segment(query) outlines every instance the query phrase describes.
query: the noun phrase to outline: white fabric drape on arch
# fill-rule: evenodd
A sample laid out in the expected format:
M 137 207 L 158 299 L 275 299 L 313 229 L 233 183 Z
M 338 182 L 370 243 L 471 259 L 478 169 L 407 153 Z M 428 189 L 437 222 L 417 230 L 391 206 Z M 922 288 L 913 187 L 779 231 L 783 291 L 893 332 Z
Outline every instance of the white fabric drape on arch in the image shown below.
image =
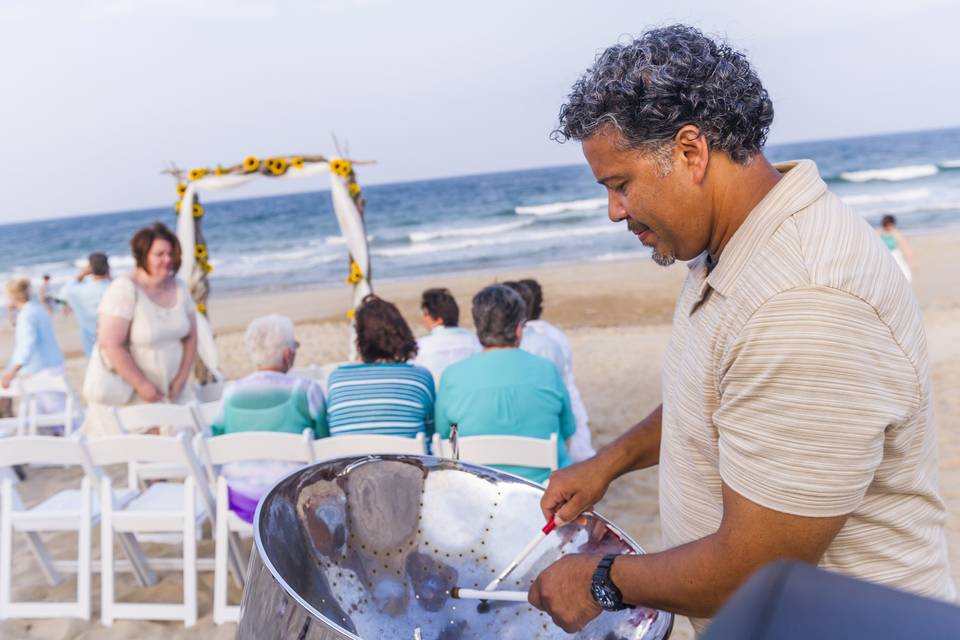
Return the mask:
M 270 179 L 302 178 L 329 173 L 331 194 L 334 211 L 348 250 L 365 277 L 354 286 L 352 308 L 356 308 L 364 296 L 372 292 L 368 277 L 370 266 L 368 243 L 363 222 L 353 199 L 349 194 L 346 180 L 340 176 L 330 172 L 328 163 L 309 163 L 301 169 L 289 168 L 283 176 L 270 177 Z M 195 263 L 195 241 L 193 211 L 193 195 L 201 190 L 220 190 L 237 188 L 263 176 L 257 172 L 248 174 L 215 176 L 211 175 L 189 182 L 181 200 L 177 224 L 177 234 L 182 250 L 182 261 L 178 275 L 190 286 Z M 212 329 L 206 317 L 197 312 L 198 340 L 198 355 L 206 367 L 220 377 L 219 358 Z M 355 348 L 354 332 L 351 323 L 350 350 L 352 356 Z

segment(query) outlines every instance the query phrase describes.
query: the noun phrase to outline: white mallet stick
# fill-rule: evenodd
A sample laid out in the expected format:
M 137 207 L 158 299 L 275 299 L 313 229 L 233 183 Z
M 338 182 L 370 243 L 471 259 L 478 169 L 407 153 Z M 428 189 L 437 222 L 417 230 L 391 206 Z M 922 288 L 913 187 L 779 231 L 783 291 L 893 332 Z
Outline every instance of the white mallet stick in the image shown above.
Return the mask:
M 543 540 L 552 532 L 557 525 L 555 517 L 552 517 L 542 529 L 507 566 L 504 570 L 485 587 L 484 591 L 493 591 L 498 587 L 502 580 L 506 578 L 540 543 Z
M 491 591 L 472 589 L 458 588 L 456 587 L 451 590 L 451 597 L 457 599 L 475 599 L 493 601 L 502 601 L 521 602 L 526 603 L 528 600 L 528 595 L 526 591 Z

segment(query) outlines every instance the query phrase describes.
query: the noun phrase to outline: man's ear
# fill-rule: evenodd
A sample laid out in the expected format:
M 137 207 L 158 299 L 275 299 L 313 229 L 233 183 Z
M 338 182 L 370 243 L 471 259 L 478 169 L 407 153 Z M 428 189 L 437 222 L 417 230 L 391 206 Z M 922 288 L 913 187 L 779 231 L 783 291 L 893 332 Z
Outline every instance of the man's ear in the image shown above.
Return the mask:
M 699 185 L 705 177 L 710 154 L 709 144 L 699 127 L 693 124 L 687 124 L 680 128 L 674 138 L 675 146 L 675 161 L 678 156 L 682 166 L 691 174 L 695 183 Z

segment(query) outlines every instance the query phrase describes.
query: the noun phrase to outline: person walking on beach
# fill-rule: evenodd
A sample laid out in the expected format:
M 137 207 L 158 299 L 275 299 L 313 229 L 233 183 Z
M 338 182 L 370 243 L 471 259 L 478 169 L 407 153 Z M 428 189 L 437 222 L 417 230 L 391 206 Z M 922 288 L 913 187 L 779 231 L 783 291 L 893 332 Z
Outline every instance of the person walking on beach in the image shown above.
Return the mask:
M 163 402 L 186 404 L 194 400 L 194 394 L 187 384 L 197 352 L 197 329 L 193 300 L 185 283 L 175 278 L 181 262 L 181 249 L 177 237 L 160 222 L 137 230 L 129 243 L 137 266 L 131 274 L 112 280 L 99 307 L 97 341 L 88 365 L 84 387 L 88 405 L 83 429 L 88 436 L 113 434 L 117 429 L 109 408 L 99 396 L 108 390 L 112 396 L 120 385 L 127 399 L 115 404 Z
M 37 297 L 39 302 L 47 311 L 52 316 L 55 312 L 55 305 L 56 301 L 50 293 L 51 277 L 49 274 L 43 274 L 42 279 L 37 291 Z
M 684 260 L 689 271 L 677 304 L 662 371 L 662 404 L 589 460 L 555 472 L 540 503 L 545 516 L 570 521 L 597 503 L 615 477 L 659 464 L 659 500 L 664 552 L 633 556 L 567 555 L 543 571 L 529 589 L 529 600 L 568 632 L 579 629 L 600 613 L 630 604 L 654 607 L 689 616 L 697 631 L 756 569 L 775 559 L 798 559 L 857 578 L 940 599 L 956 598 L 947 557 L 945 506 L 938 489 L 937 437 L 932 414 L 930 368 L 920 310 L 910 287 L 864 220 L 830 192 L 809 159 L 772 165 L 761 152 L 774 115 L 771 99 L 744 55 L 684 24 L 650 30 L 635 40 L 608 48 L 576 83 L 560 112 L 559 139 L 578 140 L 597 181 L 607 189 L 610 220 L 625 223 L 661 266 Z M 615 381 L 629 395 L 632 380 Z
M 912 259 L 912 251 L 906 239 L 903 235 L 896 227 L 896 218 L 892 215 L 888 214 L 883 216 L 879 232 L 881 238 L 891 253 L 894 259 L 906 278 L 908 282 L 912 282 L 912 271 L 911 267 Z
M 55 335 L 51 316 L 40 302 L 31 298 L 30 291 L 30 281 L 24 276 L 7 281 L 6 292 L 11 305 L 16 309 L 17 315 L 14 338 L 14 349 L 9 361 L 7 369 L 0 378 L 0 387 L 8 389 L 16 378 L 39 374 L 62 376 L 64 372 L 63 368 L 64 358 Z M 39 413 L 45 414 L 63 411 L 66 399 L 62 393 L 45 392 L 36 394 Z
M 84 352 L 89 359 L 96 339 L 97 313 L 101 301 L 110 283 L 109 265 L 107 256 L 102 253 L 92 253 L 88 258 L 88 263 L 75 279 L 63 287 L 59 293 L 59 297 L 65 302 L 74 313 L 80 328 Z
M 438 387 L 443 372 L 448 366 L 481 351 L 481 346 L 476 336 L 469 331 L 459 326 L 459 308 L 456 301 L 448 289 L 442 288 L 434 288 L 423 291 L 421 299 L 422 322 L 430 334 L 417 339 L 418 351 L 413 363 L 427 368 L 432 374 Z

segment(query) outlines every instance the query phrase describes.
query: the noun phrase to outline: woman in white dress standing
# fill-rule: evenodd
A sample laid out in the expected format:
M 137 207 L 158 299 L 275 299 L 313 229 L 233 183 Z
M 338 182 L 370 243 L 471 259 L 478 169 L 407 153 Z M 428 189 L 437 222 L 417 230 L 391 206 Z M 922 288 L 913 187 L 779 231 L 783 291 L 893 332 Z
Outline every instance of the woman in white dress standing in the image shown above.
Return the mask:
M 181 262 L 181 247 L 176 237 L 163 223 L 155 223 L 136 232 L 130 243 L 136 267 L 133 273 L 115 279 L 105 293 L 98 311 L 97 345 L 104 364 L 133 389 L 127 404 L 161 402 L 185 404 L 194 399 L 192 391 L 187 385 L 197 352 L 197 333 L 194 303 L 185 284 L 175 278 Z M 90 402 L 84 427 L 88 435 L 106 435 L 116 433 L 117 428 L 107 405 Z M 90 366 L 87 375 L 103 375 L 99 372 Z

